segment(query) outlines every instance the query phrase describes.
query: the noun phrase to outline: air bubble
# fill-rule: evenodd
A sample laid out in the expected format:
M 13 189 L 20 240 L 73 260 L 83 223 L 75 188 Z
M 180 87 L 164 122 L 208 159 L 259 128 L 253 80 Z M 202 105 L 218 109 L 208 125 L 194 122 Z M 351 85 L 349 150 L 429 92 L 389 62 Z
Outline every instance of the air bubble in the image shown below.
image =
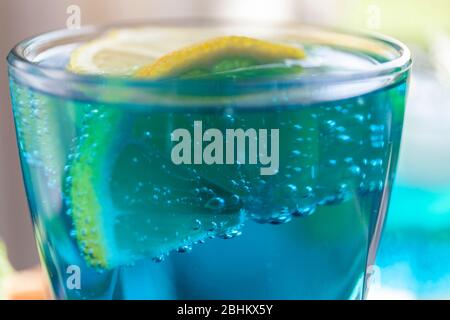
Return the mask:
M 218 210 L 223 209 L 225 205 L 225 201 L 221 198 L 219 197 L 215 197 L 211 199 L 205 204 L 205 206 L 206 208 L 214 210 Z
M 240 200 L 240 197 L 239 196 L 234 194 L 234 196 L 233 194 L 230 198 L 230 202 L 229 200 L 230 205 L 234 206 L 238 204 L 239 204 Z
M 207 230 L 210 231 L 215 231 L 217 228 L 217 223 L 213 221 L 212 223 L 211 221 L 211 225 L 209 229 Z
M 160 255 L 162 256 L 153 257 L 152 260 L 152 261 L 156 263 L 160 263 L 164 261 L 165 258 L 164 255 Z
M 351 141 L 351 137 L 347 135 L 343 134 L 341 134 L 337 136 L 337 139 L 343 142 L 347 142 Z
M 294 156 L 300 156 L 301 155 L 301 151 L 297 150 L 294 150 L 290 153 Z
M 187 253 L 191 251 L 192 251 L 192 247 L 188 245 L 185 245 L 180 247 L 177 250 L 178 253 Z
M 303 189 L 302 193 L 302 197 L 305 198 L 309 198 L 313 197 L 314 194 L 313 189 L 311 186 L 305 186 Z
M 364 122 L 364 116 L 360 114 L 357 114 L 353 117 L 360 123 Z
M 221 234 L 217 236 L 221 239 L 231 239 L 241 235 L 243 233 L 239 230 L 235 229 L 235 230 L 228 231 L 222 234 Z
M 292 184 L 288 184 L 287 186 L 288 190 L 292 192 L 296 192 L 297 190 L 297 186 L 296 186 Z
M 295 217 L 304 217 L 312 215 L 315 211 L 316 210 L 316 206 L 314 205 L 307 205 L 305 206 L 301 206 L 296 209 L 292 214 Z
M 329 129 L 333 129 L 336 125 L 336 122 L 332 120 L 329 120 L 325 122 L 325 123 Z
M 370 165 L 374 167 L 378 166 L 382 166 L 382 161 L 383 163 L 382 159 L 374 159 L 370 161 Z
M 198 219 L 197 218 L 194 222 L 193 228 L 191 229 L 195 230 L 199 230 L 201 228 L 202 222 Z
M 277 225 L 279 224 L 283 224 L 291 221 L 292 217 L 293 216 L 289 213 L 287 212 L 277 215 L 273 216 L 267 221 L 271 224 Z
M 337 164 L 337 160 L 333 159 L 329 159 L 328 162 L 327 162 L 329 166 L 335 166 Z
M 360 175 L 361 171 L 361 168 L 359 166 L 355 165 L 353 166 L 351 166 L 350 169 L 349 169 L 352 175 L 356 175 L 356 176 Z
M 151 132 L 150 131 L 146 131 L 144 134 L 145 137 L 147 138 L 151 138 L 152 136 Z
M 384 130 L 384 125 L 379 125 L 371 124 L 369 127 L 370 131 L 374 133 L 382 133 Z

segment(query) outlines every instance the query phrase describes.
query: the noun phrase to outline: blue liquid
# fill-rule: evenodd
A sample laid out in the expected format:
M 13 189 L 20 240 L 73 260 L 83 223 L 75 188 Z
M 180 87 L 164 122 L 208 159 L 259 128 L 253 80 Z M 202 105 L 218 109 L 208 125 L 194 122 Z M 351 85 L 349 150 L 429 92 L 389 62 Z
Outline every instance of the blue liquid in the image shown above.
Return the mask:
M 366 267 L 373 262 L 368 248 L 379 240 L 373 232 L 385 215 L 381 203 L 386 202 L 394 175 L 401 135 L 406 85 L 404 80 L 387 87 L 341 100 L 301 105 L 270 99 L 254 108 L 227 107 L 211 109 L 193 108 L 188 112 L 170 112 L 154 105 L 142 108 L 112 104 L 108 105 L 57 97 L 35 91 L 13 78 L 11 82 L 14 112 L 25 184 L 42 260 L 49 274 L 55 297 L 61 299 L 345 299 L 362 297 Z M 174 128 L 192 129 L 195 120 L 201 120 L 206 126 L 224 131 L 228 128 L 280 129 L 280 166 L 278 175 L 260 176 L 258 166 L 245 165 L 211 166 L 206 165 L 174 166 L 169 157 L 171 148 L 170 135 Z M 76 266 L 81 272 L 80 288 L 71 288 L 69 266 Z M 283 88 L 274 88 L 272 97 L 279 97 Z

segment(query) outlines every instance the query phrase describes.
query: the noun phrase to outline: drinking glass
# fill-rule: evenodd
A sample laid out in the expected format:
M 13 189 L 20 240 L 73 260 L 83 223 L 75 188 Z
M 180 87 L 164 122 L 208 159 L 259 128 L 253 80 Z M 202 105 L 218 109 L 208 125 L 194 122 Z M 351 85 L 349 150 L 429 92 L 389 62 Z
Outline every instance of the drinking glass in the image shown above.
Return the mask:
M 51 32 L 19 43 L 8 56 L 11 95 L 23 176 L 40 256 L 56 299 L 363 299 L 380 236 L 395 173 L 402 129 L 407 82 L 411 63 L 409 51 L 402 43 L 384 36 L 353 33 L 300 25 L 261 26 L 179 21 L 88 28 Z M 193 35 L 218 36 L 232 33 L 303 46 L 307 57 L 298 76 L 152 80 L 100 75 L 75 74 L 65 69 L 74 49 L 111 29 L 138 27 L 152 29 L 152 44 L 165 48 Z M 180 152 L 181 136 L 186 147 Z

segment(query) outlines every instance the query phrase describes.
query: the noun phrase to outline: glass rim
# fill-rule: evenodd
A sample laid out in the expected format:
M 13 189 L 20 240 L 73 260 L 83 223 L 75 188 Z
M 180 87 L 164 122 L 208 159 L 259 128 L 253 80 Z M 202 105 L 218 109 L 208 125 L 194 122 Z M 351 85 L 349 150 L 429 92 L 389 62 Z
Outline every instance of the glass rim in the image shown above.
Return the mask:
M 198 18 L 180 19 L 169 19 L 136 21 L 99 25 L 89 25 L 76 29 L 60 29 L 42 33 L 24 40 L 15 45 L 10 51 L 7 57 L 8 66 L 25 73 L 41 76 L 51 80 L 64 81 L 93 85 L 103 85 L 105 81 L 130 87 L 169 88 L 175 83 L 196 83 L 206 82 L 210 80 L 188 79 L 156 79 L 134 78 L 112 75 L 84 74 L 77 74 L 70 71 L 56 67 L 40 65 L 26 57 L 26 53 L 34 46 L 39 46 L 47 45 L 47 49 L 54 48 L 47 43 L 59 41 L 72 37 L 98 34 L 100 35 L 113 28 L 152 27 L 215 27 L 230 25 L 246 25 L 246 21 L 237 23 L 232 20 Z M 297 77 L 255 80 L 243 79 L 235 80 L 227 79 L 217 81 L 243 88 L 260 88 L 268 85 L 273 86 L 273 84 L 291 86 L 316 83 L 324 84 L 343 83 L 405 73 L 411 68 L 412 64 L 411 52 L 407 46 L 397 39 L 377 32 L 359 31 L 351 31 L 339 28 L 298 23 L 271 23 L 270 26 L 280 30 L 287 27 L 292 31 L 294 27 L 311 32 L 327 32 L 356 39 L 382 44 L 398 52 L 398 57 L 387 61 L 378 63 L 368 70 L 361 70 L 338 74 L 303 75 Z M 260 27 L 267 27 L 267 23 L 261 22 Z M 258 23 L 252 22 L 252 26 L 259 27 Z

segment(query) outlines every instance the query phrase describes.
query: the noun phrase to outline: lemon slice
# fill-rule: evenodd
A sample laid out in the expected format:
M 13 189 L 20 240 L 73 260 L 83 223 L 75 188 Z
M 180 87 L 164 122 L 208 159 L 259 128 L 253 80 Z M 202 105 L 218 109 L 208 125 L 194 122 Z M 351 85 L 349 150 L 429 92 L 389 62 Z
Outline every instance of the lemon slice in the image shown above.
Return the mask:
M 181 39 L 178 32 L 174 30 L 150 30 L 146 28 L 138 28 L 134 29 L 118 29 L 110 31 L 100 37 L 80 46 L 71 55 L 68 68 L 72 72 L 82 74 L 103 74 L 108 75 L 131 76 L 139 68 L 154 61 L 159 57 L 177 48 L 180 44 L 189 44 L 186 39 Z
M 193 171 L 183 166 L 177 166 L 170 161 L 170 150 L 166 146 L 170 130 L 164 125 L 171 125 L 167 113 L 130 116 L 125 113 L 129 111 L 113 108 L 99 108 L 97 113 L 91 114 L 85 122 L 85 138 L 77 145 L 76 156 L 69 165 L 65 194 L 70 201 L 69 205 L 77 242 L 86 262 L 92 267 L 106 269 L 128 264 L 143 258 L 159 258 L 176 249 L 182 250 L 193 243 L 215 235 L 219 236 L 229 234 L 242 223 L 240 202 L 234 199 L 232 194 L 216 186 L 208 186 L 207 181 L 199 181 Z M 152 132 L 152 140 L 147 140 L 146 132 Z M 179 126 L 185 126 L 184 119 L 179 119 Z
M 242 36 L 225 36 L 210 40 L 171 52 L 150 64 L 140 68 L 134 75 L 138 77 L 151 78 L 164 78 L 178 76 L 189 73 L 199 68 L 206 69 L 211 72 L 222 71 L 245 68 L 256 65 L 261 65 L 281 61 L 287 59 L 303 59 L 305 55 L 304 51 L 299 48 L 283 44 L 274 43 Z
M 143 29 L 124 29 L 112 30 L 101 37 L 82 45 L 71 54 L 68 70 L 80 74 L 95 74 L 142 77 L 149 78 L 163 78 L 189 72 L 191 76 L 238 69 L 281 61 L 285 59 L 301 59 L 305 57 L 305 53 L 301 48 L 242 36 L 225 36 L 204 41 L 201 35 L 195 33 L 180 37 L 179 30 L 166 30 L 162 31 Z M 192 44 L 193 41 L 201 41 L 196 44 Z M 283 73 L 290 70 L 283 68 Z M 201 68 L 201 72 L 195 70 Z
M 76 73 L 102 74 L 119 75 L 130 75 L 141 65 L 151 62 L 154 59 L 149 52 L 142 52 L 140 48 L 127 47 L 126 44 L 117 43 L 109 39 L 107 40 L 101 40 L 86 44 L 74 51 L 71 57 L 68 69 Z

